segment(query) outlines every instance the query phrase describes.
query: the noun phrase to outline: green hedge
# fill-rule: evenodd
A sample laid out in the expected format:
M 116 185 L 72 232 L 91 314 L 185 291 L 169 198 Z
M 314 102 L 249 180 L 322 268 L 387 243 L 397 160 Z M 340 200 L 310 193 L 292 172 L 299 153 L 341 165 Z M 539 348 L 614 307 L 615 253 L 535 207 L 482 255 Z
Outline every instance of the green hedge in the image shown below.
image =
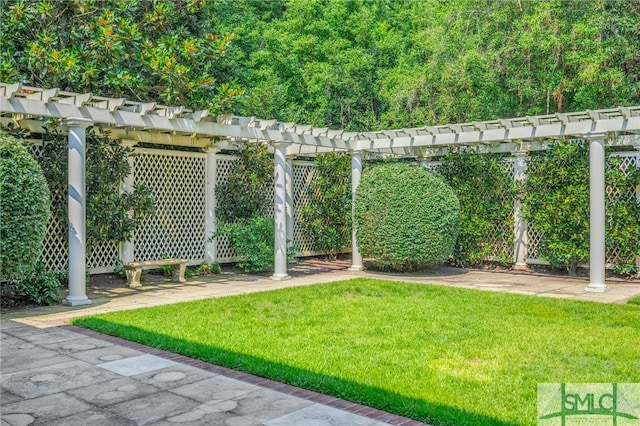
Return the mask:
M 423 168 L 401 163 L 389 163 L 374 166 L 364 171 L 361 182 L 356 193 L 354 222 L 357 230 L 357 242 L 363 256 L 373 258 L 376 265 L 384 269 L 403 271 L 410 271 L 422 266 L 435 265 L 446 261 L 451 254 L 455 244 L 459 229 L 460 206 L 456 195 L 442 177 Z
M 49 216 L 49 190 L 41 168 L 23 143 L 17 139 L 5 133 L 0 130 L 0 281 L 4 281 L 23 277 L 33 268 L 42 248 L 43 241 Z

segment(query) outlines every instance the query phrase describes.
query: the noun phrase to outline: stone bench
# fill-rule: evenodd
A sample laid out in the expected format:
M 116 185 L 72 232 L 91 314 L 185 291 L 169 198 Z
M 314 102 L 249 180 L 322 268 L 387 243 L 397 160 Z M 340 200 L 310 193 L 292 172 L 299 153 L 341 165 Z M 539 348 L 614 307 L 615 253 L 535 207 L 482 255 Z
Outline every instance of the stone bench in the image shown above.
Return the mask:
M 186 266 L 189 261 L 185 259 L 162 259 L 157 260 L 138 262 L 131 262 L 124 265 L 129 287 L 137 287 L 141 286 L 140 277 L 143 268 L 150 267 L 171 266 L 172 278 L 174 281 L 182 283 L 187 281 L 184 277 Z

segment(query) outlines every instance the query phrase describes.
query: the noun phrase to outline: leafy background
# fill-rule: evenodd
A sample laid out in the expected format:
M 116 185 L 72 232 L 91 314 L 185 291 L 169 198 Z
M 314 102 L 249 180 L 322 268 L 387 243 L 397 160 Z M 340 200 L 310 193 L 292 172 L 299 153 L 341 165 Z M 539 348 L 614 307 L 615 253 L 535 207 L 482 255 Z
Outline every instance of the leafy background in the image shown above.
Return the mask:
M 114 0 L 26 1 L 5 0 L 0 11 L 0 80 L 140 100 L 202 108 L 352 130 L 415 126 L 640 104 L 640 3 L 634 0 L 535 1 L 441 0 L 177 0 Z

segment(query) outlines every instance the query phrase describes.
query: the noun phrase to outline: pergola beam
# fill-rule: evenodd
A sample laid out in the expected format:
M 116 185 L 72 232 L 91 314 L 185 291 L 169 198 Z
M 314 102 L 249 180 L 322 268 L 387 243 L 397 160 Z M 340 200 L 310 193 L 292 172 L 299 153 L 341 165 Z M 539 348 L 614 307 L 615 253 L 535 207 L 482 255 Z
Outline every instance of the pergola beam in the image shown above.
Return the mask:
M 457 124 L 365 132 L 348 132 L 249 117 L 239 117 L 227 115 L 212 118 L 207 110 L 193 112 L 180 106 L 170 107 L 149 103 L 132 102 L 119 98 L 107 98 L 85 93 L 62 92 L 56 89 L 47 90 L 0 83 L 0 113 L 25 118 L 59 118 L 75 117 L 92 120 L 99 127 L 145 132 L 149 129 L 175 136 L 175 145 L 201 146 L 184 140 L 185 136 L 197 139 L 217 137 L 232 138 L 260 141 L 281 141 L 308 147 L 315 147 L 344 151 L 370 151 L 433 148 L 554 139 L 565 137 L 580 138 L 589 133 L 640 134 L 640 106 L 615 108 L 602 110 L 552 114 Z
M 12 97 L 0 96 L 0 113 L 7 114 L 19 114 L 25 117 L 35 117 L 64 119 L 68 117 L 77 117 L 90 120 L 100 127 L 111 127 L 116 128 L 123 127 L 142 130 L 151 129 L 162 132 L 174 132 L 191 135 L 232 137 L 253 140 L 270 141 L 275 140 L 308 145 L 323 146 L 343 150 L 349 150 L 349 144 L 345 141 L 324 136 L 316 136 L 309 134 L 300 135 L 292 132 L 268 128 L 245 126 L 206 121 L 199 116 L 197 120 L 178 116 L 180 111 L 171 111 L 161 115 L 157 113 L 130 111 L 123 108 L 113 110 L 86 105 L 90 98 L 85 96 L 78 100 L 80 106 L 76 103 L 67 103 L 66 98 L 59 102 L 44 102 L 40 100 L 23 97 Z
M 640 130 L 640 115 L 628 118 L 622 117 L 596 120 L 592 119 L 564 124 L 560 123 L 544 124 L 505 128 L 442 133 L 431 135 L 386 137 L 357 140 L 354 148 L 360 150 L 375 150 L 393 148 L 405 148 L 449 146 L 494 143 L 502 143 L 520 140 L 534 140 L 555 139 L 565 137 L 581 138 L 584 134 L 597 133 L 606 133 L 619 132 L 628 133 Z

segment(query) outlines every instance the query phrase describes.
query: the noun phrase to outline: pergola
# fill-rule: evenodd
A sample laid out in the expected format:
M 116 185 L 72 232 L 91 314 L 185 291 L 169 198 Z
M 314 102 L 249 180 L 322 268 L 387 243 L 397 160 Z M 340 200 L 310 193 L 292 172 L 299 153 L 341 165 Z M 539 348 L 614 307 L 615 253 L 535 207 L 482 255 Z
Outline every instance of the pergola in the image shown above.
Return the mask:
M 287 165 L 287 156 L 302 155 L 306 156 L 335 151 L 349 152 L 352 159 L 352 196 L 357 189 L 362 171 L 362 154 L 368 152 L 385 153 L 426 159 L 443 154 L 452 147 L 465 146 L 484 152 L 507 153 L 524 153 L 545 148 L 547 141 L 566 137 L 590 140 L 590 280 L 586 291 L 604 292 L 608 289 L 605 279 L 605 145 L 632 145 L 640 150 L 640 106 L 551 114 L 457 124 L 365 132 L 350 132 L 277 121 L 227 115 L 213 116 L 206 110 L 195 111 L 184 108 L 129 101 L 123 98 L 108 98 L 85 93 L 64 92 L 58 89 L 44 89 L 0 82 L 0 118 L 2 127 L 11 123 L 35 133 L 45 132 L 45 120 L 57 119 L 61 129 L 68 131 L 69 155 L 68 183 L 69 219 L 69 283 L 70 293 L 65 302 L 71 305 L 91 304 L 86 294 L 85 267 L 85 130 L 89 125 L 113 138 L 139 142 L 207 148 L 211 150 L 232 149 L 234 141 L 267 142 L 272 146 L 275 158 L 274 175 L 275 188 L 274 217 L 276 226 L 274 280 L 287 279 L 287 233 L 291 207 L 288 203 L 287 186 L 291 179 L 291 170 Z M 352 233 L 353 257 L 351 270 L 361 270 L 363 266 L 354 229 Z M 525 239 L 516 240 L 516 265 L 524 264 Z M 516 161 L 516 177 L 524 175 L 524 161 Z M 516 226 L 519 236 L 526 227 L 519 220 Z M 213 217 L 213 211 L 207 211 L 208 217 Z

